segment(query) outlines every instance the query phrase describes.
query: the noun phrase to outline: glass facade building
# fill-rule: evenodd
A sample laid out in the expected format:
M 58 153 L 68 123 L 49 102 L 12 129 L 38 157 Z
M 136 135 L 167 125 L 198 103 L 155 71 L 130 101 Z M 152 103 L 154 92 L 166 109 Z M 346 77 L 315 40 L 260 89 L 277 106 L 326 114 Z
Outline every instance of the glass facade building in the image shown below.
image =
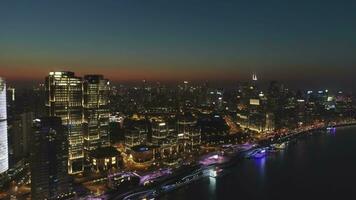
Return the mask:
M 84 121 L 83 125 L 84 143 L 84 149 L 87 154 L 91 151 L 98 149 L 96 148 L 106 147 L 110 146 L 109 129 L 109 119 L 110 115 L 109 108 L 109 102 L 110 86 L 109 80 L 105 79 L 102 75 L 85 75 L 83 82 L 83 99 Z
M 82 79 L 78 77 L 77 78 L 73 72 L 50 72 L 49 76 L 46 79 L 45 89 L 46 91 L 46 107 L 47 107 L 49 116 L 53 116 L 60 117 L 62 121 L 62 124 L 66 126 L 68 133 L 68 140 L 69 144 L 68 151 L 68 173 L 73 174 L 82 172 L 83 170 L 84 152 L 83 147 L 84 143 L 83 134 L 83 126 L 82 128 L 83 120 L 83 88 Z
M 40 200 L 49 199 L 68 199 L 74 195 L 70 179 L 68 175 L 68 151 L 67 153 L 68 145 L 68 138 L 66 126 L 63 126 L 60 117 L 50 117 L 46 118 L 35 119 L 31 154 L 30 158 L 31 180 L 31 189 L 32 199 Z
M 9 166 L 8 161 L 8 144 L 7 125 L 7 119 L 6 100 L 6 85 L 4 80 L 0 77 L 0 173 L 7 171 Z
M 164 144 L 169 135 L 169 131 L 168 126 L 166 122 L 161 121 L 159 122 L 152 122 L 152 143 L 153 145 L 157 145 L 159 146 Z

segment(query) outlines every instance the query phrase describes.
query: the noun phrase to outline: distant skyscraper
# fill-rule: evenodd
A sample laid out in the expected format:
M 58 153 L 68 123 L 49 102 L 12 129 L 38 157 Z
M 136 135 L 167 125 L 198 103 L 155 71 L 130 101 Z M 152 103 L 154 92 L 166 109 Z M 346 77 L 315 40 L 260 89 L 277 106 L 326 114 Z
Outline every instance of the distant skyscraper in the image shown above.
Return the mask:
M 87 153 L 96 149 L 100 147 L 107 147 L 110 145 L 109 130 L 109 119 L 110 115 L 109 108 L 109 100 L 110 88 L 109 81 L 101 75 L 85 75 L 83 83 L 83 92 L 84 122 L 83 126 L 84 134 L 84 148 Z
M 256 74 L 254 73 L 253 72 L 252 79 L 253 81 L 257 81 L 258 79 Z
M 68 130 L 69 150 L 68 173 L 72 174 L 82 172 L 83 170 L 83 161 L 84 157 L 83 144 L 83 132 L 82 128 L 83 118 L 83 98 L 82 79 L 78 77 L 77 78 L 73 72 L 50 72 L 49 76 L 46 79 L 46 105 L 48 109 L 49 116 L 56 116 L 62 118 L 62 124 L 66 126 Z
M 8 170 L 8 144 L 7 125 L 7 120 L 6 101 L 6 86 L 5 82 L 1 77 L 0 80 L 0 173 L 2 173 Z
M 72 195 L 72 188 L 70 178 L 68 175 L 68 153 L 67 149 L 68 143 L 68 139 L 67 128 L 63 125 L 60 117 L 50 117 L 44 118 L 36 119 L 34 125 L 33 140 L 30 159 L 31 177 L 31 189 L 32 199 L 40 200 L 49 199 L 65 199 Z
M 15 95 L 16 97 L 15 90 L 16 92 L 15 88 L 11 87 L 7 88 L 8 93 L 7 97 L 8 95 L 8 101 L 12 102 L 15 101 Z

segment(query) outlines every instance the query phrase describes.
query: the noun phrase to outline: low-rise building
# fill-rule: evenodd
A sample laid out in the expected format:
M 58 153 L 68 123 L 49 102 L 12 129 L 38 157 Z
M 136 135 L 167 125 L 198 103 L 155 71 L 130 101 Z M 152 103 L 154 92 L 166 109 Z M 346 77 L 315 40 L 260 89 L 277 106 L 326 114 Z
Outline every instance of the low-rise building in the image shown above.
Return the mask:
M 122 158 L 120 153 L 116 148 L 109 146 L 111 147 L 107 147 L 99 148 L 91 152 L 90 157 L 90 159 L 92 170 L 97 171 L 105 171 L 111 169 L 117 169 L 121 166 L 122 162 Z

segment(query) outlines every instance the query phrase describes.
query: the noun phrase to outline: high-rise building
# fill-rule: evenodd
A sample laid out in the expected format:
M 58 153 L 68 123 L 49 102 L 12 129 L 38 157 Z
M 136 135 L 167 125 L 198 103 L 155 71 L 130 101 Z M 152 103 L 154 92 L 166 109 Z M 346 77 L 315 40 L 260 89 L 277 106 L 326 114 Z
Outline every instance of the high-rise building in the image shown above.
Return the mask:
M 48 117 L 34 120 L 34 125 L 33 140 L 30 159 L 31 179 L 31 191 L 32 199 L 40 200 L 49 199 L 66 199 L 73 195 L 70 178 L 68 175 L 68 150 L 67 152 L 68 140 L 67 127 L 63 126 L 60 117 Z
M 201 144 L 201 131 L 199 127 L 197 125 L 197 120 L 191 115 L 183 115 L 178 117 L 177 124 L 178 139 L 183 140 L 184 140 L 184 151 L 186 147 L 190 150 L 194 149 L 195 148 L 199 145 Z
M 110 90 L 109 81 L 101 75 L 85 75 L 83 83 L 83 96 L 84 118 L 83 130 L 84 138 L 84 149 L 87 156 L 89 152 L 101 147 L 106 147 L 110 146 L 109 127 L 109 119 L 110 115 L 109 106 L 109 98 Z
M 6 86 L 5 82 L 1 77 L 0 80 L 0 173 L 2 173 L 8 170 L 8 144 L 7 125 L 7 120 L 6 101 Z
M 169 129 L 167 123 L 163 121 L 155 121 L 153 122 L 152 123 L 152 144 L 155 145 L 163 145 L 166 141 L 166 140 L 169 135 Z
M 78 77 L 77 78 L 73 72 L 50 72 L 48 77 L 46 77 L 46 82 L 45 86 L 46 94 L 46 107 L 47 107 L 49 116 L 56 116 L 61 118 L 62 124 L 66 126 L 68 133 L 68 139 L 69 143 L 68 152 L 69 156 L 68 165 L 68 173 L 72 174 L 82 172 L 83 170 L 84 153 L 83 146 L 83 132 L 82 128 L 83 120 L 83 88 L 82 79 Z
M 9 87 L 8 89 L 7 87 L 8 96 L 7 94 L 8 98 L 8 102 L 14 102 L 15 101 L 16 93 L 15 94 L 16 91 L 14 87 Z
M 148 131 L 146 127 L 140 126 L 142 127 L 136 127 L 133 129 L 128 130 L 125 134 L 125 146 L 126 150 L 131 150 L 132 147 L 140 145 L 145 144 L 147 140 L 147 135 Z
M 252 79 L 253 81 L 257 81 L 258 80 L 257 77 L 256 73 L 253 73 L 252 75 Z
M 10 166 L 12 162 L 14 164 L 18 161 L 28 156 L 29 155 L 31 135 L 32 132 L 33 114 L 32 112 L 27 112 L 17 115 L 14 119 L 10 124 L 9 132 L 9 136 L 10 158 Z

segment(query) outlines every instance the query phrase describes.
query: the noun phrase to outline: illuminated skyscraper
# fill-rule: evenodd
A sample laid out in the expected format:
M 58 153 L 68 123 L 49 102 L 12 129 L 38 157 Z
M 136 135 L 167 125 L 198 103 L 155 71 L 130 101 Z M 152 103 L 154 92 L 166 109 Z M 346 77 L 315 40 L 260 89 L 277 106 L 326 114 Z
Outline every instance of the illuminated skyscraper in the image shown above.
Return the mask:
M 83 90 L 84 122 L 83 126 L 84 134 L 84 149 L 87 153 L 101 147 L 107 147 L 110 145 L 109 130 L 109 118 L 110 114 L 109 109 L 109 98 L 110 88 L 109 81 L 101 75 L 84 75 Z
M 6 86 L 5 82 L 1 77 L 0 80 L 0 173 L 2 173 L 8 170 L 8 144 L 7 125 L 7 120 L 6 101 Z
M 201 141 L 201 131 L 199 127 L 197 125 L 197 121 L 193 116 L 189 115 L 178 116 L 177 126 L 178 136 L 179 139 L 183 139 L 184 141 L 184 148 L 188 147 L 190 150 L 200 145 Z
M 252 79 L 253 81 L 257 81 L 258 79 L 257 80 L 257 75 L 254 73 L 253 72 Z
M 68 141 L 67 128 L 63 126 L 60 117 L 50 117 L 44 118 L 36 119 L 34 125 L 33 139 L 30 158 L 31 180 L 31 189 L 32 199 L 40 200 L 51 199 L 69 199 L 68 197 L 73 196 L 71 182 L 67 172 L 68 170 L 68 155 L 67 151 Z
M 83 147 L 84 142 L 83 139 L 83 131 L 82 127 L 83 121 L 83 98 L 82 79 L 78 77 L 77 78 L 73 72 L 50 72 L 49 76 L 46 79 L 46 106 L 48 109 L 49 116 L 56 116 L 61 118 L 62 124 L 66 126 L 68 130 L 68 138 L 69 144 L 68 151 L 69 155 L 68 162 L 68 173 L 72 174 L 81 172 L 83 169 L 84 152 Z
M 167 123 L 163 121 L 155 121 L 153 122 L 152 123 L 152 144 L 155 145 L 161 145 L 165 143 L 167 138 L 169 135 L 169 129 Z
M 125 133 L 125 147 L 127 150 L 131 150 L 132 147 L 135 146 L 141 145 L 146 143 L 148 130 L 147 129 L 146 127 L 137 127 L 134 129 L 130 129 L 132 130 L 127 131 L 127 133 Z

